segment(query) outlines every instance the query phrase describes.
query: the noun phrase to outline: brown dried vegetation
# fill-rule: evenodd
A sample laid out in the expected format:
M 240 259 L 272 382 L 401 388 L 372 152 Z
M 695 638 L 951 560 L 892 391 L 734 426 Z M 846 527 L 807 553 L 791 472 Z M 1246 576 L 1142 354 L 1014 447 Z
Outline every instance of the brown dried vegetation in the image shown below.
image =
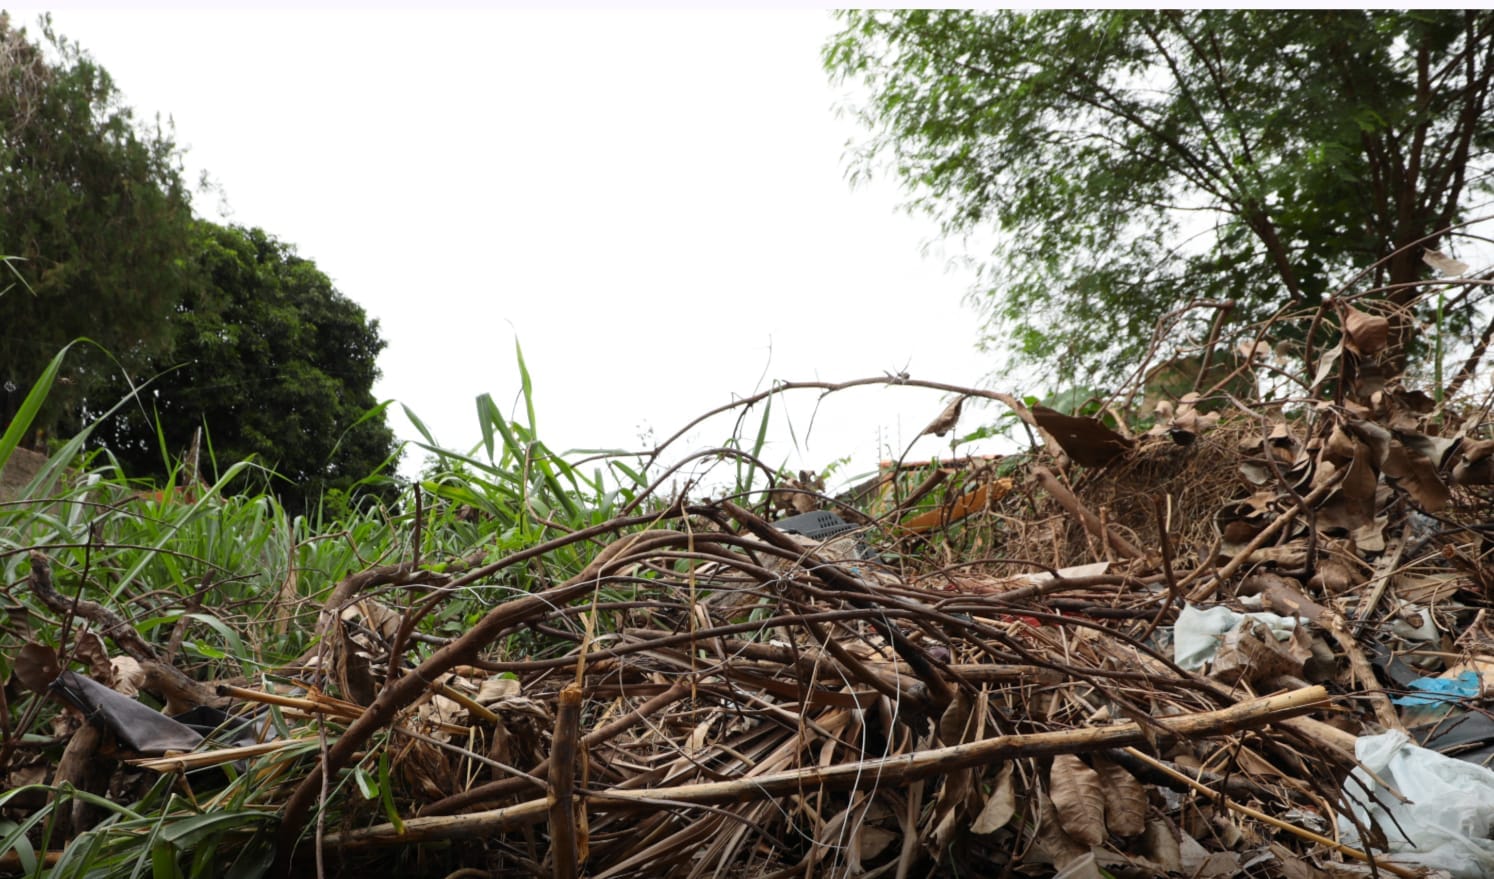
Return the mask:
M 973 400 L 997 400 L 1016 412 L 1035 443 L 1030 455 L 886 467 L 878 478 L 835 501 L 809 473 L 746 503 L 676 499 L 495 560 L 471 558 L 438 571 L 412 561 L 370 569 L 341 583 L 324 602 L 317 649 L 281 672 L 312 687 L 294 696 L 259 686 L 222 686 L 211 694 L 239 706 L 274 705 L 293 721 L 290 739 L 147 758 L 85 740 L 51 776 L 102 788 L 131 772 L 162 773 L 251 759 L 278 817 L 276 864 L 281 873 L 309 870 L 313 853 L 343 871 L 401 850 L 425 872 L 465 867 L 500 876 L 921 876 L 925 875 L 1338 876 L 1368 859 L 1380 873 L 1415 874 L 1341 841 L 1337 824 L 1359 792 L 1345 784 L 1358 734 L 1443 720 L 1392 703 L 1405 678 L 1485 670 L 1494 646 L 1484 615 L 1493 590 L 1485 524 L 1493 518 L 1487 403 L 1448 402 L 1368 379 L 1384 345 L 1383 321 L 1363 302 L 1314 319 L 1343 327 L 1341 344 L 1309 363 L 1299 396 L 1263 401 L 1201 391 L 1156 409 L 1156 425 L 1137 434 L 1121 418 L 1062 415 L 995 392 L 897 378 L 777 387 L 773 394 L 884 383 L 939 389 L 959 395 L 930 428 L 948 429 Z M 563 581 L 499 601 L 457 638 L 413 638 L 420 614 L 558 545 L 594 545 L 589 564 Z M 1187 670 L 1174 661 L 1172 628 L 1185 606 L 1249 605 L 1301 620 L 1288 638 L 1249 622 L 1223 635 L 1205 665 Z M 141 687 L 171 688 L 157 648 L 125 635 L 104 605 L 54 597 L 46 555 L 34 554 L 30 586 L 59 615 L 76 614 L 146 671 Z M 308 820 L 328 807 L 326 779 L 382 760 L 390 766 L 399 814 L 343 792 L 332 824 Z M 859 530 L 820 543 L 778 530 L 764 515 L 818 508 L 839 513 Z M 13 662 L 18 681 L 37 690 L 59 674 L 55 658 L 39 648 Z M 398 611 L 374 599 L 376 588 L 412 589 L 420 600 Z M 521 632 L 545 647 L 523 656 L 496 647 Z M 100 649 L 89 661 L 100 681 L 120 687 Z M 1361 839 L 1383 841 L 1381 828 L 1360 827 Z M 32 769 L 13 761 L 11 783 Z

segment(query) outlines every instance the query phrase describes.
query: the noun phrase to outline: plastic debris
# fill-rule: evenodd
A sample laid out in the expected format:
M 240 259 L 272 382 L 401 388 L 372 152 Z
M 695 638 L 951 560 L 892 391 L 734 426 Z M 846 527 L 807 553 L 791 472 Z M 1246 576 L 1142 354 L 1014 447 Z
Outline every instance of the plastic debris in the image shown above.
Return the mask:
M 1355 752 L 1362 766 L 1353 773 L 1359 784 L 1346 786 L 1347 791 L 1364 790 L 1363 796 L 1355 793 L 1353 811 L 1362 824 L 1378 826 L 1388 839 L 1392 860 L 1448 871 L 1456 879 L 1494 876 L 1494 841 L 1489 838 L 1494 829 L 1494 771 L 1415 745 L 1401 731 L 1389 731 L 1382 734 L 1357 738 Z M 1359 846 L 1359 834 L 1353 822 L 1342 815 L 1338 823 L 1347 843 Z

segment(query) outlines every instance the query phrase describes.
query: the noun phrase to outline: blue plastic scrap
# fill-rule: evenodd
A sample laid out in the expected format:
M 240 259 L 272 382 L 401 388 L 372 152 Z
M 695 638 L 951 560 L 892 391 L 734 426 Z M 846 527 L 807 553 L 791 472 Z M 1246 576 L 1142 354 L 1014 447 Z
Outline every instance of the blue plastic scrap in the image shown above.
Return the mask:
M 1455 678 L 1435 677 L 1424 677 L 1410 682 L 1408 686 L 1420 693 L 1396 697 L 1392 700 L 1395 704 L 1405 706 L 1423 706 L 1438 705 L 1477 697 L 1480 693 L 1481 684 L 1479 674 L 1472 670 L 1465 670 Z

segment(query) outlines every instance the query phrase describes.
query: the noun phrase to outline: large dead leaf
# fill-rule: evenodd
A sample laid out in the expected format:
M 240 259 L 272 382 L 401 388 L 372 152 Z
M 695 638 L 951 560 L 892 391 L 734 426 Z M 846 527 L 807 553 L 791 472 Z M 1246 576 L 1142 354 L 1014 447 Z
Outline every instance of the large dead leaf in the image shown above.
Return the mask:
M 1141 845 L 1142 851 L 1147 858 L 1158 865 L 1167 873 L 1172 874 L 1182 872 L 1183 866 L 1181 858 L 1179 832 L 1170 819 L 1158 818 L 1147 822 Z
M 1422 605 L 1434 605 L 1449 599 L 1461 589 L 1474 587 L 1473 581 L 1465 575 L 1452 572 L 1420 573 L 1402 572 L 1394 575 L 1393 580 L 1395 596 L 1406 601 Z
M 1015 816 L 1016 804 L 1013 776 L 1014 765 L 1008 761 L 997 775 L 994 788 L 988 797 L 981 811 L 971 826 L 971 831 L 976 834 L 988 834 L 1005 826 Z
M 1393 439 L 1392 433 L 1386 428 L 1376 423 L 1358 418 L 1345 422 L 1346 429 L 1355 437 L 1367 445 L 1370 450 L 1369 463 L 1378 468 L 1388 453 L 1390 444 Z
M 1085 467 L 1101 467 L 1128 451 L 1133 445 L 1132 441 L 1110 429 L 1097 419 L 1085 416 L 1070 416 L 1042 406 L 1033 406 L 1031 412 L 1038 425 L 1048 432 L 1073 461 Z
M 1407 448 L 1427 458 L 1434 468 L 1439 471 L 1449 454 L 1460 444 L 1459 438 L 1430 436 L 1415 431 L 1397 430 L 1394 436 Z
M 1337 487 L 1331 492 L 1317 514 L 1317 525 L 1320 530 L 1339 530 L 1351 532 L 1374 521 L 1377 478 L 1371 463 L 1371 454 L 1367 445 L 1356 441 L 1356 453 L 1347 466 L 1347 471 Z M 1326 461 L 1319 471 L 1329 470 Z
M 1386 318 L 1369 314 L 1358 309 L 1351 305 L 1345 305 L 1343 322 L 1345 334 L 1350 348 L 1363 355 L 1372 355 L 1386 348 L 1389 337 L 1389 322 Z
M 1063 826 L 1056 807 L 1048 793 L 1040 789 L 1038 793 L 1038 805 L 1039 817 L 1033 841 L 1059 869 L 1087 855 L 1093 849 L 1068 835 Z
M 1414 450 L 1397 440 L 1393 440 L 1382 466 L 1383 473 L 1388 478 L 1395 480 L 1396 486 L 1408 493 L 1425 512 L 1434 513 L 1443 510 L 1451 499 L 1450 491 L 1440 478 L 1434 465 L 1426 456 Z
M 1055 757 L 1051 766 L 1049 792 L 1064 831 L 1076 841 L 1089 846 L 1096 846 L 1103 843 L 1106 835 L 1104 786 L 1098 773 L 1087 765 L 1076 755 L 1062 754 Z
M 953 430 L 956 425 L 961 414 L 963 403 L 965 398 L 962 396 L 957 398 L 944 409 L 939 416 L 920 432 L 919 436 L 930 435 L 941 437 Z
M 11 663 L 14 676 L 28 689 L 34 692 L 45 694 L 49 685 L 62 673 L 57 653 L 54 648 L 34 642 L 27 642 L 17 653 Z
M 1423 254 L 1423 261 L 1429 266 L 1441 274 L 1448 277 L 1456 277 L 1467 273 L 1470 268 L 1468 264 L 1456 259 L 1449 257 L 1435 249 L 1426 249 Z
M 877 857 L 901 837 L 893 828 L 897 825 L 897 819 L 888 805 L 880 801 L 875 801 L 863 809 L 859 807 L 847 816 L 852 828 L 850 842 L 856 852 L 859 859 L 863 861 Z
M 114 685 L 113 674 L 114 670 L 103 638 L 95 632 L 86 629 L 79 632 L 74 648 L 74 657 L 87 663 L 91 677 L 110 686 Z
M 946 774 L 938 796 L 935 802 L 934 814 L 937 818 L 933 835 L 936 847 L 941 850 L 951 842 L 968 812 L 964 811 L 964 805 L 973 789 L 974 769 L 959 769 Z
M 1322 354 L 1318 362 L 1310 392 L 1315 393 L 1334 373 L 1342 357 L 1343 343 L 1341 342 Z
M 1106 826 L 1112 834 L 1122 837 L 1135 837 L 1145 832 L 1148 801 L 1144 786 L 1124 767 L 1103 758 L 1096 758 L 1094 768 L 1102 780 Z
M 1457 462 L 1452 469 L 1452 481 L 1459 485 L 1485 485 L 1494 484 L 1494 440 L 1465 440 L 1459 449 Z
M 956 690 L 955 696 L 941 716 L 939 723 L 939 735 L 942 742 L 947 745 L 958 744 L 966 740 L 969 724 L 972 714 L 972 704 L 968 693 L 964 689 Z

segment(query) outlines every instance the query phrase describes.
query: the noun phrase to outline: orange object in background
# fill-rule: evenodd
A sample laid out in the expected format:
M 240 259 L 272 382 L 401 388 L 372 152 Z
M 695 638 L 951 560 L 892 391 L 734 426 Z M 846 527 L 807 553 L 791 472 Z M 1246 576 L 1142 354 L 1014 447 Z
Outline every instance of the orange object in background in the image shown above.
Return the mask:
M 967 517 L 999 500 L 1013 489 L 1013 481 L 1009 478 L 1001 478 L 980 485 L 957 498 L 954 502 L 923 513 L 904 521 L 901 527 L 915 533 L 922 533 L 946 526 Z

